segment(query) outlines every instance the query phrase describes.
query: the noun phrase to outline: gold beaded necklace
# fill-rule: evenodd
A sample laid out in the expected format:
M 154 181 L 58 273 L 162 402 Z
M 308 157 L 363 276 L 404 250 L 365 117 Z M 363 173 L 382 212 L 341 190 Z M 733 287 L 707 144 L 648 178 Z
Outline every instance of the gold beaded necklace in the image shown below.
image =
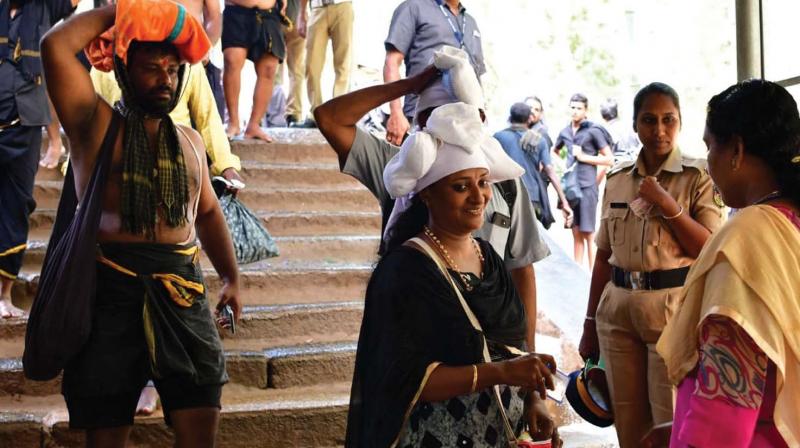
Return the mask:
M 423 229 L 425 234 L 431 241 L 435 243 L 437 249 L 444 257 L 450 268 L 458 274 L 467 291 L 472 291 L 473 289 L 472 285 L 470 284 L 468 275 L 462 272 L 449 254 L 447 250 L 442 243 L 429 227 L 426 224 Z M 484 263 L 484 258 L 477 242 L 470 235 L 470 240 L 482 266 Z M 483 273 L 481 271 L 481 279 Z

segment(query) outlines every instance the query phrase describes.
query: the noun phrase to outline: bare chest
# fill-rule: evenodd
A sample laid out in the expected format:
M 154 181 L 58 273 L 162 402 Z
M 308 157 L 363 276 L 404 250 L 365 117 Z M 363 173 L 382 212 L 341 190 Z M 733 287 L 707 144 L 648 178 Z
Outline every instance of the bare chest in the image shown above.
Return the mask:
M 159 161 L 157 156 L 154 156 L 156 162 L 152 168 L 144 170 L 135 170 L 125 173 L 126 158 L 130 156 L 123 149 L 121 134 L 114 146 L 111 165 L 104 195 L 100 234 L 100 240 L 140 240 L 143 236 L 125 235 L 122 231 L 120 210 L 123 199 L 122 194 L 127 175 L 134 176 L 145 176 L 150 185 L 156 205 L 156 239 L 162 242 L 182 242 L 192 237 L 197 205 L 200 193 L 203 160 L 185 136 L 179 130 L 178 134 L 181 148 L 180 157 L 186 173 L 185 183 L 175 182 L 171 185 L 165 181 L 165 187 L 160 186 L 171 164 L 179 163 L 178 158 Z M 167 194 L 163 188 L 171 189 L 185 188 L 188 194 L 186 206 L 187 224 L 179 228 L 170 227 L 165 224 L 165 206 L 163 197 Z

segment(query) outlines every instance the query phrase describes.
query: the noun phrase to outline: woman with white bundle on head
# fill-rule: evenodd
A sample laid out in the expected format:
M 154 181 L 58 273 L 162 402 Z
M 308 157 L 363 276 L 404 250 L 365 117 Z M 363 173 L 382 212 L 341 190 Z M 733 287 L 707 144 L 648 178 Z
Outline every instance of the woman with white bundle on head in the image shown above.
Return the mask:
M 500 256 L 488 244 L 470 234 L 483 225 L 484 210 L 492 195 L 491 183 L 519 177 L 523 171 L 483 128 L 478 108 L 464 103 L 452 103 L 435 108 L 428 118 L 425 129 L 412 135 L 387 165 L 383 177 L 388 192 L 397 200 L 385 232 L 387 247 L 369 282 L 359 342 L 349 411 L 346 447 L 426 446 L 433 441 L 440 446 L 506 446 L 516 442 L 528 424 L 534 438 L 552 438 L 555 447 L 561 443 L 556 430 L 537 423 L 545 420 L 545 388 L 553 388 L 554 358 L 548 355 L 525 354 L 526 312 Z
M 369 133 L 356 125 L 365 114 L 384 103 L 411 93 L 419 94 L 414 120 L 419 130 L 425 130 L 428 118 L 437 107 L 458 102 L 466 103 L 480 110 L 484 105 L 482 90 L 466 55 L 461 49 L 443 47 L 435 52 L 432 64 L 416 75 L 401 80 L 357 90 L 335 98 L 318 107 L 314 112 L 319 129 L 337 155 L 341 171 L 355 178 L 373 194 L 380 205 L 382 213 L 382 234 L 396 202 L 384 183 L 383 173 L 390 160 L 400 152 L 400 147 L 388 143 L 384 138 Z M 491 184 L 492 196 L 484 208 L 483 223 L 472 235 L 487 241 L 502 256 L 504 264 L 525 307 L 527 322 L 526 342 L 529 349 L 534 350 L 536 329 L 536 284 L 533 264 L 548 256 L 550 251 L 540 232 L 528 193 L 519 178 Z M 385 241 L 382 240 L 379 254 L 385 253 Z

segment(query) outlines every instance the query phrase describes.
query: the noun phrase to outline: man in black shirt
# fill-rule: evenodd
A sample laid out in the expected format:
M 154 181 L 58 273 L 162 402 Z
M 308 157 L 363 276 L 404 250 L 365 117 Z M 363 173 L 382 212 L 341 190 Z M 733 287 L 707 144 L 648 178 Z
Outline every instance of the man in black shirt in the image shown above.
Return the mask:
M 574 215 L 572 230 L 574 241 L 574 259 L 579 264 L 583 263 L 584 246 L 587 250 L 589 270 L 593 267 L 594 257 L 593 242 L 596 223 L 596 215 L 598 199 L 598 185 L 602 179 L 597 170 L 597 166 L 611 166 L 613 162 L 610 137 L 603 128 L 587 120 L 588 98 L 584 95 L 579 93 L 572 96 L 570 100 L 570 107 L 572 115 L 571 123 L 561 131 L 552 149 L 557 152 L 566 146 L 568 155 L 567 164 L 568 168 L 576 163 L 577 182 L 581 191 L 581 198 L 571 205 Z
M 42 73 L 42 66 L 39 54 L 39 43 L 42 36 L 51 26 L 71 13 L 79 0 L 0 0 L 0 318 L 23 316 L 24 312 L 11 303 L 11 287 L 20 270 L 28 236 L 28 217 L 35 207 L 33 188 L 41 147 L 41 128 L 49 123 L 51 118 Z

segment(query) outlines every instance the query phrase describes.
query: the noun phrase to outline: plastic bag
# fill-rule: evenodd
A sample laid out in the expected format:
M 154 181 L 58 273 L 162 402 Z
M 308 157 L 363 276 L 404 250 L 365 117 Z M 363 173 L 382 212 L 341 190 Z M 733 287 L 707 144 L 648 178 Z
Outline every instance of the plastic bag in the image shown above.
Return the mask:
M 219 199 L 220 205 L 230 232 L 237 262 L 241 264 L 251 263 L 278 256 L 279 252 L 276 243 L 256 215 L 251 212 L 244 204 L 231 194 L 223 194 Z

